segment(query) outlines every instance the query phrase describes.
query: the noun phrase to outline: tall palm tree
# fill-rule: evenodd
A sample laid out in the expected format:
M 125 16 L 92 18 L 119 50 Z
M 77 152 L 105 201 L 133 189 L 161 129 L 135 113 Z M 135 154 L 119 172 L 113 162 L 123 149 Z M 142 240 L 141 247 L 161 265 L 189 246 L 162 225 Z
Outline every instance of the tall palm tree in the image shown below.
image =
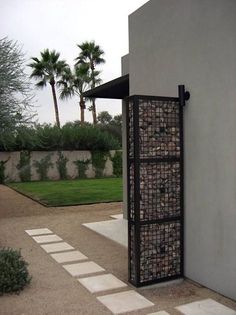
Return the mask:
M 80 100 L 79 105 L 80 103 L 80 107 L 81 119 L 80 118 L 81 123 L 84 123 L 84 112 L 86 107 L 85 106 L 85 100 L 83 95 L 88 86 L 89 82 L 90 84 L 91 79 L 89 75 L 89 66 L 86 64 L 82 64 L 78 65 L 74 65 L 73 73 L 69 67 L 65 69 L 65 70 L 60 81 L 58 81 L 58 85 L 60 86 L 60 97 L 61 99 L 65 99 L 73 96 L 74 95 L 78 95 Z
M 60 79 L 62 74 L 68 66 L 64 60 L 59 60 L 60 54 L 54 50 L 50 51 L 46 49 L 42 52 L 40 52 L 41 60 L 35 57 L 31 58 L 34 62 L 28 65 L 33 69 L 30 77 L 39 81 L 35 84 L 39 88 L 43 88 L 49 83 L 51 87 L 53 98 L 54 106 L 56 121 L 57 126 L 60 128 L 60 123 L 58 107 L 56 92 L 56 82 Z
M 96 45 L 94 41 L 89 42 L 87 41 L 79 45 L 77 45 L 81 50 L 78 57 L 75 60 L 78 62 L 75 64 L 87 64 L 89 67 L 91 71 L 91 87 L 94 88 L 97 84 L 98 86 L 98 78 L 99 72 L 95 72 L 95 67 L 100 64 L 105 63 L 105 59 L 103 59 L 104 52 L 100 47 L 99 45 Z M 93 118 L 93 123 L 96 124 L 97 122 L 96 107 L 95 100 L 93 97 L 92 102 L 92 108 L 91 106 Z

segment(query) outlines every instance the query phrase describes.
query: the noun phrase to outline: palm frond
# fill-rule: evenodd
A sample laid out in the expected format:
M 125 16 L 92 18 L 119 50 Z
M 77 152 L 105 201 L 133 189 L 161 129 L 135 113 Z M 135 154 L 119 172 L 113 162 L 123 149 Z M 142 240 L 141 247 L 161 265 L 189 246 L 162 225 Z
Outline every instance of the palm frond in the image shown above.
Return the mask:
M 96 45 L 94 41 L 89 42 L 87 41 L 79 45 L 77 45 L 80 49 L 80 51 L 79 56 L 75 59 L 77 62 L 77 64 L 82 63 L 89 63 L 92 65 L 100 64 L 105 62 L 105 59 L 103 58 L 104 52 L 100 47 L 99 45 Z
M 37 88 L 40 88 L 41 89 L 46 86 L 47 82 L 47 81 L 43 79 L 44 80 L 39 81 L 35 84 Z
M 36 57 L 30 58 L 34 61 L 28 65 L 32 68 L 31 78 L 40 79 L 40 80 L 37 84 L 38 87 L 41 87 L 46 85 L 47 84 L 42 84 L 42 80 L 45 82 L 49 82 L 51 83 L 61 79 L 62 75 L 65 71 L 65 69 L 69 67 L 65 61 L 66 60 L 60 60 L 60 53 L 59 53 L 54 50 L 50 51 L 49 49 L 46 49 L 40 53 L 41 58 L 40 59 Z
M 61 89 L 60 92 L 60 99 L 64 100 L 65 99 L 71 98 L 75 93 L 72 87 L 67 86 L 63 86 L 65 87 Z
M 31 59 L 35 61 L 37 63 L 39 63 L 40 62 L 38 58 L 36 57 L 32 57 Z
M 37 69 L 34 69 L 31 74 L 30 77 L 31 78 L 40 79 L 44 77 L 44 73 L 41 71 Z
M 59 63 L 60 61 L 59 62 L 60 53 L 59 53 L 54 50 L 50 53 L 50 59 L 53 64 Z
M 40 52 L 41 56 L 41 61 L 48 62 L 49 62 L 50 58 L 50 56 L 49 49 L 45 49 L 44 51 Z

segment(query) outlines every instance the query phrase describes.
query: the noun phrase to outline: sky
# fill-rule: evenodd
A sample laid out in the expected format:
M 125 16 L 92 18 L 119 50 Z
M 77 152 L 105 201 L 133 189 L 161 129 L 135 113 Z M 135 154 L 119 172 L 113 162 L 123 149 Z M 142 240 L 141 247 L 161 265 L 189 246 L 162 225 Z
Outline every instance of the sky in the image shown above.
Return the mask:
M 102 70 L 101 78 L 104 83 L 121 75 L 121 67 L 120 58 L 124 55 L 128 53 L 128 15 L 148 1 L 149 0 L 34 0 L 0 0 L 0 38 L 7 37 L 12 40 L 17 41 L 21 46 L 26 58 L 26 65 L 30 62 L 30 57 L 39 57 L 41 51 L 47 48 L 54 49 L 60 53 L 62 59 L 64 59 L 72 66 L 79 52 L 79 48 L 76 45 L 86 41 L 94 40 L 105 52 L 104 56 L 106 63 L 97 69 Z M 49 85 L 45 89 L 41 90 L 34 89 L 35 97 L 34 101 L 38 115 L 38 123 L 54 123 L 55 121 L 52 97 Z M 79 100 L 75 97 L 67 101 L 63 101 L 59 100 L 59 110 L 61 123 L 76 120 L 80 118 L 79 107 Z M 97 102 L 97 113 L 106 110 L 112 115 L 121 114 L 121 101 L 117 100 L 111 100 L 99 99 Z M 85 121 L 92 121 L 92 113 L 86 110 L 85 117 Z M 30 68 L 26 66 L 26 72 L 30 75 Z M 36 82 L 32 80 L 33 85 Z

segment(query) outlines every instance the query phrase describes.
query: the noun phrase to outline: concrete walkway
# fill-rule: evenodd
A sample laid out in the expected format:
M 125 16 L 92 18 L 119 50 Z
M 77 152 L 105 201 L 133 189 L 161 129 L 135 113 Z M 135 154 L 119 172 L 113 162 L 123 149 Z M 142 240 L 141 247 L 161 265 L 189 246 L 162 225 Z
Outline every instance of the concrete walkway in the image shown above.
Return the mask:
M 84 226 L 99 234 L 104 236 L 110 239 L 127 248 L 128 246 L 128 224 L 127 220 L 119 218 L 117 219 L 113 218 L 115 219 L 102 221 L 88 223 L 84 223 L 83 226 Z
M 121 212 L 121 203 L 54 208 L 46 208 L 4 186 L 0 186 L 0 246 L 6 246 L 22 249 L 22 254 L 29 263 L 29 270 L 33 278 L 30 285 L 18 295 L 5 295 L 0 298 L 1 309 L 0 314 L 32 314 L 36 315 L 53 314 L 112 314 L 110 310 L 97 299 L 97 297 L 107 295 L 100 292 L 91 293 L 88 289 L 66 270 L 56 259 L 64 259 L 57 253 L 48 253 L 40 247 L 46 243 L 40 243 L 43 239 L 36 235 L 29 236 L 24 230 L 46 228 L 52 231 L 51 235 L 59 236 L 63 241 L 51 236 L 52 245 L 54 239 L 56 243 L 65 242 L 75 249 L 66 252 L 77 251 L 106 270 L 105 274 L 111 274 L 129 287 L 132 291 L 136 292 L 155 305 L 150 307 L 125 314 L 145 315 L 164 311 L 171 315 L 181 315 L 180 311 L 175 308 L 185 304 L 203 300 L 210 299 L 236 311 L 236 303 L 212 291 L 187 281 L 180 284 L 162 288 L 138 289 L 133 288 L 127 281 L 128 277 L 127 272 L 127 249 L 120 245 L 86 228 L 81 224 L 90 222 L 110 220 L 110 216 Z M 127 287 L 110 290 L 109 294 L 127 291 Z

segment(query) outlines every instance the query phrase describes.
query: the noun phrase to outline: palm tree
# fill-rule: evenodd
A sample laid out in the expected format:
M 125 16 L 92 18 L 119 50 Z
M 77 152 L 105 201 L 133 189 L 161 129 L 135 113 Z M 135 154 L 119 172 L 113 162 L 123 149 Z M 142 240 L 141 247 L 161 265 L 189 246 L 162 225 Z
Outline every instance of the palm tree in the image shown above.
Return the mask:
M 80 99 L 80 103 L 79 101 L 80 107 L 81 119 L 81 123 L 84 123 L 84 118 L 85 102 L 83 94 L 87 88 L 89 83 L 91 79 L 89 75 L 89 66 L 86 64 L 81 64 L 79 65 L 75 65 L 74 67 L 74 71 L 72 72 L 70 68 L 66 68 L 64 72 L 60 81 L 58 81 L 58 84 L 61 88 L 60 98 L 65 99 L 73 96 L 74 95 L 78 95 Z
M 58 107 L 56 92 L 55 86 L 57 82 L 61 77 L 62 74 L 68 66 L 64 60 L 59 60 L 60 54 L 54 50 L 50 51 L 46 49 L 42 52 L 40 52 L 41 60 L 35 57 L 31 58 L 34 62 L 28 65 L 33 69 L 30 77 L 39 81 L 35 84 L 39 88 L 44 88 L 48 82 L 51 86 L 53 98 L 54 106 L 56 121 L 57 126 L 60 128 L 60 123 Z
M 86 64 L 88 65 L 90 70 L 91 70 L 91 87 L 94 88 L 97 84 L 98 86 L 98 78 L 99 72 L 95 72 L 95 67 L 100 64 L 105 63 L 105 61 L 102 56 L 104 55 L 104 51 L 101 49 L 99 45 L 96 45 L 94 41 L 89 42 L 87 41 L 80 44 L 82 45 L 77 45 L 81 50 L 78 57 L 75 60 L 78 62 L 75 64 Z M 93 123 L 96 124 L 97 122 L 95 99 L 93 97 L 92 102 L 92 108 L 91 106 L 93 118 Z

